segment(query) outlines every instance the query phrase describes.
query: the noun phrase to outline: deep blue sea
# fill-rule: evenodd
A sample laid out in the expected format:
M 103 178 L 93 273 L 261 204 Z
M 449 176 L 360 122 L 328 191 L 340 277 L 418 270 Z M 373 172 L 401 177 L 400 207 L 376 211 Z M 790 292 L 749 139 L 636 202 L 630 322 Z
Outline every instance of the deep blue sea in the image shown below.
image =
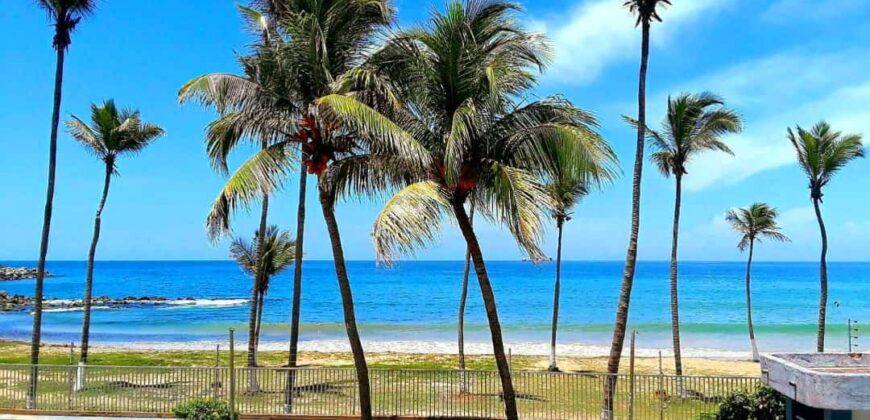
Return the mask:
M 95 296 L 123 297 L 130 296 L 191 297 L 197 304 L 94 310 L 91 341 L 98 344 L 225 342 L 228 328 L 235 327 L 243 340 L 251 282 L 233 262 L 163 262 L 97 262 L 95 274 Z M 463 262 L 404 262 L 393 268 L 382 268 L 369 261 L 348 262 L 357 313 L 364 341 L 371 343 L 391 343 L 386 350 L 451 348 L 455 340 L 457 311 Z M 742 352 L 747 350 L 743 280 L 745 264 L 741 262 L 687 262 L 680 265 L 680 299 L 684 347 L 698 352 Z M 754 314 L 761 351 L 798 351 L 814 349 L 818 299 L 818 266 L 814 263 L 761 263 L 754 264 L 753 300 Z M 559 342 L 584 354 L 600 353 L 608 347 L 623 265 L 619 262 L 564 262 Z M 545 350 L 552 308 L 554 263 L 488 262 L 488 267 L 495 289 L 499 313 L 508 343 Z M 303 347 L 314 349 L 344 340 L 341 304 L 331 261 L 308 261 L 304 267 L 302 334 Z M 646 349 L 667 348 L 670 341 L 668 291 L 668 264 L 664 262 L 639 262 L 630 312 L 631 327 L 639 331 L 638 346 Z M 832 349 L 846 349 L 846 319 L 870 323 L 870 263 L 830 263 L 829 345 Z M 266 300 L 263 342 L 279 346 L 287 340 L 292 284 L 292 270 L 275 277 Z M 46 299 L 80 299 L 84 288 L 85 262 L 51 262 L 47 268 L 57 276 L 46 280 Z M 78 342 L 82 311 L 53 311 L 45 313 L 43 331 L 46 342 Z M 488 339 L 488 331 L 477 285 L 472 275 L 467 314 L 467 340 L 484 344 Z M 0 314 L 0 338 L 27 340 L 31 330 L 31 314 L 21 312 Z M 0 283 L 0 289 L 15 294 L 33 295 L 33 280 Z M 5 261 L 3 265 L 32 266 L 32 262 Z

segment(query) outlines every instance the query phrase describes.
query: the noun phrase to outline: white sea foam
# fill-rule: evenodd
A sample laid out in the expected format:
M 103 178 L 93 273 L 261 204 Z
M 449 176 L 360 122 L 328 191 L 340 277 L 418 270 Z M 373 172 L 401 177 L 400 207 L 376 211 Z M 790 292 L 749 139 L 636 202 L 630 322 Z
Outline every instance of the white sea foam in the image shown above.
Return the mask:
M 247 299 L 196 299 L 190 300 L 184 299 L 186 300 L 174 300 L 162 302 L 157 302 L 170 306 L 186 306 L 209 307 L 229 307 L 247 305 L 250 301 Z
M 363 345 L 367 353 L 434 354 L 454 354 L 456 350 L 456 343 L 452 341 L 388 341 L 379 340 L 375 341 L 364 341 Z M 218 345 L 226 349 L 226 342 L 212 341 L 195 341 L 191 342 L 130 342 L 109 344 L 104 347 L 122 349 L 163 351 L 170 350 L 212 350 Z M 603 357 L 609 354 L 609 346 L 595 345 L 580 343 L 567 343 L 558 345 L 558 354 L 565 356 L 588 357 Z M 350 348 L 345 340 L 313 340 L 299 342 L 299 351 L 325 353 L 350 352 Z M 704 348 L 684 348 L 683 357 L 692 357 L 722 359 L 746 359 L 751 356 L 749 352 Z M 544 342 L 509 342 L 504 345 L 515 355 L 544 356 L 549 355 L 549 344 Z M 481 342 L 466 342 L 465 354 L 478 355 L 492 354 L 492 344 Z M 657 357 L 660 351 L 664 357 L 672 356 L 672 352 L 666 349 L 648 348 L 638 348 L 635 353 L 639 357 Z M 286 351 L 287 344 L 283 342 L 261 342 L 260 349 L 264 351 Z M 237 341 L 238 348 L 243 348 L 245 344 Z M 626 357 L 628 353 L 627 347 L 625 353 Z

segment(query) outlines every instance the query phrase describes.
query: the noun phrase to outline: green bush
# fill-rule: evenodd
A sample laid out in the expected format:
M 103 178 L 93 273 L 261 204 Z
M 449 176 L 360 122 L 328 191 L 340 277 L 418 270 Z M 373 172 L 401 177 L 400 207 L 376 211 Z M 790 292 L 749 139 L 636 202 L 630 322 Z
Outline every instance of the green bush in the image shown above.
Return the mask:
M 783 420 L 785 417 L 785 401 L 784 397 L 774 390 L 765 386 L 759 386 L 752 392 L 738 392 L 730 395 L 720 402 L 718 408 L 718 412 L 715 416 L 715 420 Z
M 172 411 L 176 418 L 195 420 L 233 420 L 238 418 L 238 414 L 233 416 L 227 402 L 216 399 L 196 399 L 177 405 Z

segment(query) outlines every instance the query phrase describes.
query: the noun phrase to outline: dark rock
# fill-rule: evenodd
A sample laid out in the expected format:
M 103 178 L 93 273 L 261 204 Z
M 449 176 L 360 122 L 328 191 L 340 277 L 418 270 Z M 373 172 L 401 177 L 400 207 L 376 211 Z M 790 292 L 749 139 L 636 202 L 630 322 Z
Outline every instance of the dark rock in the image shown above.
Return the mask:
M 37 273 L 37 268 L 21 267 L 10 267 L 0 266 L 0 281 L 9 281 L 29 279 L 35 278 Z M 54 277 L 51 273 L 46 272 L 45 277 Z

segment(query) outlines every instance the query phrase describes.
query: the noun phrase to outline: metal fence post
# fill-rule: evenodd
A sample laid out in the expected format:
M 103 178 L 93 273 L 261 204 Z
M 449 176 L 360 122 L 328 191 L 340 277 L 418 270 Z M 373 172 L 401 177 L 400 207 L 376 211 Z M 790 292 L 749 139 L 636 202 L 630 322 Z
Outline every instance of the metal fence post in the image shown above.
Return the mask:
M 71 342 L 69 346 L 69 367 L 68 378 L 67 401 L 67 406 L 68 410 L 72 410 L 72 397 L 74 389 L 75 366 L 74 357 L 74 343 Z
M 234 329 L 230 327 L 229 332 L 229 383 L 229 407 L 233 417 L 235 418 L 236 408 L 235 404 L 236 382 L 236 376 L 234 360 Z
M 660 349 L 658 353 L 659 367 L 659 415 L 660 420 L 664 418 L 664 405 L 667 394 L 664 388 L 664 378 L 662 360 L 662 353 Z
M 214 399 L 220 399 L 220 391 L 223 386 L 222 384 L 220 372 L 220 344 L 216 345 L 215 361 L 214 378 L 212 387 L 214 391 Z
M 629 379 L 629 391 L 628 414 L 628 419 L 633 420 L 634 418 L 635 383 L 635 348 L 637 331 L 633 330 L 631 335 L 630 346 L 630 356 Z

